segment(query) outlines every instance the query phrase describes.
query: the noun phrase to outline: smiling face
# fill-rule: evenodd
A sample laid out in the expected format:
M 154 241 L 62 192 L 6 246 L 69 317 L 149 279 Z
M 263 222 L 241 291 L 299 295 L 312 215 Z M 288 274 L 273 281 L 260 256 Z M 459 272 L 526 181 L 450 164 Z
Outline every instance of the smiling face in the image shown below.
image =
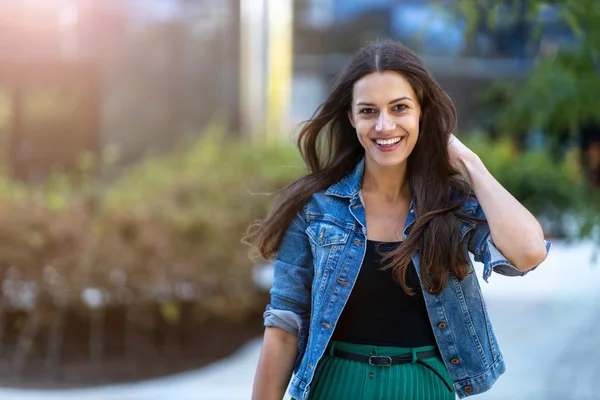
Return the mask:
M 372 73 L 363 77 L 354 84 L 353 91 L 352 108 L 349 114 L 350 121 L 357 132 L 358 139 L 365 150 L 367 167 L 397 167 L 405 165 L 409 156 L 414 148 L 419 135 L 419 123 L 421 112 L 421 108 L 413 88 L 407 79 L 398 73 L 390 71 Z

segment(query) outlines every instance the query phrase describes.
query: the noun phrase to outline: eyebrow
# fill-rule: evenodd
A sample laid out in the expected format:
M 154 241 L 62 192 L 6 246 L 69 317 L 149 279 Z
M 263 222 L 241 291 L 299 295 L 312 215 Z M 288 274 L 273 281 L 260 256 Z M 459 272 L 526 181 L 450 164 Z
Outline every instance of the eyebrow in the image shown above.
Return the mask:
M 396 103 L 403 100 L 408 100 L 412 102 L 413 101 L 410 97 L 406 96 L 405 96 L 398 98 L 391 101 L 387 104 L 390 105 Z M 371 103 L 364 102 L 360 102 L 355 105 L 360 106 L 375 106 L 375 104 Z

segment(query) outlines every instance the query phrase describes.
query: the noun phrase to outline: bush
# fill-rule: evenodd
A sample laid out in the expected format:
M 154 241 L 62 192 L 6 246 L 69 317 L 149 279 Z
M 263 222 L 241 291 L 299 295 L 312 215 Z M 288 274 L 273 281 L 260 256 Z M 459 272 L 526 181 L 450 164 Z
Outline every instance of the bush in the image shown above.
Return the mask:
M 166 155 L 149 158 L 125 171 L 115 182 L 107 183 L 89 177 L 75 184 L 66 175 L 56 176 L 43 186 L 31 187 L 4 178 L 0 180 L 0 242 L 0 270 L 7 279 L 15 290 L 7 295 L 14 308 L 35 308 L 44 296 L 85 309 L 120 304 L 159 302 L 163 307 L 163 317 L 170 322 L 178 322 L 177 302 L 197 302 L 200 316 L 236 320 L 265 305 L 257 300 L 262 295 L 252 281 L 252 264 L 248 257 L 248 248 L 240 242 L 246 228 L 252 221 L 265 215 L 271 198 L 264 192 L 273 192 L 305 171 L 295 149 L 254 144 L 238 139 L 226 139 L 218 132 L 209 132 L 190 145 Z M 24 284 L 34 289 L 30 297 L 23 295 Z M 27 297 L 30 304 L 22 304 Z
M 305 172 L 297 151 L 291 147 L 269 146 L 228 138 L 214 128 L 194 142 L 166 155 L 150 157 L 126 170 L 113 182 L 93 178 L 94 164 L 89 156 L 82 156 L 81 169 L 75 176 L 55 175 L 43 185 L 26 185 L 0 176 L 0 269 L 3 299 L 0 328 L 5 346 L 0 350 L 1 385 L 83 385 L 143 379 L 198 367 L 228 355 L 246 341 L 262 332 L 262 315 L 268 294 L 255 284 L 248 247 L 240 242 L 250 222 L 265 216 L 274 192 Z

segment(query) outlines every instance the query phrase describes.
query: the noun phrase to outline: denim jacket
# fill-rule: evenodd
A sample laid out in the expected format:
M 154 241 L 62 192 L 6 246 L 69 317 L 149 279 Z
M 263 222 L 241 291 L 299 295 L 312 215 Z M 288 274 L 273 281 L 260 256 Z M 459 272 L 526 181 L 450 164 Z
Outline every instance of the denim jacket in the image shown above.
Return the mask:
M 360 192 L 364 168 L 364 158 L 353 172 L 325 191 L 314 194 L 295 217 L 285 234 L 273 263 L 274 275 L 270 302 L 264 314 L 264 324 L 281 328 L 297 336 L 299 350 L 290 387 L 291 397 L 307 400 L 316 367 L 323 355 L 356 280 L 365 254 L 367 236 L 365 211 Z M 433 295 L 424 289 L 423 293 L 429 318 L 440 353 L 452 379 L 455 390 L 460 398 L 486 392 L 505 370 L 505 364 L 490 322 L 477 277 L 470 262 L 470 272 L 461 282 L 451 274 L 445 288 L 440 295 Z M 495 246 L 491 239 L 488 223 L 476 224 L 463 223 L 460 227 L 463 249 L 473 254 L 476 261 L 484 263 L 483 277 L 487 281 L 492 271 L 509 276 L 520 276 L 525 274 L 510 263 Z M 483 211 L 475 198 L 470 198 L 463 206 L 463 212 L 484 219 Z M 405 239 L 416 219 L 414 207 L 412 202 L 404 229 Z M 417 251 L 412 259 L 420 280 L 420 258 Z M 550 243 L 546 242 L 546 250 L 550 250 Z

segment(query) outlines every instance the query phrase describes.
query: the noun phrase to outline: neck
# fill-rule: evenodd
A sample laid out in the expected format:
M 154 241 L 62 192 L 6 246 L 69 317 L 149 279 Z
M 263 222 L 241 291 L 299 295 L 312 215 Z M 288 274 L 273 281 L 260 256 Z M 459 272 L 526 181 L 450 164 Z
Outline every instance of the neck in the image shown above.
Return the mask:
M 411 193 L 407 173 L 407 163 L 405 162 L 400 165 L 392 167 L 383 167 L 369 162 L 368 158 L 366 161 L 362 185 L 362 191 L 371 195 L 375 195 L 386 201 L 395 202 L 400 199 L 410 199 Z

